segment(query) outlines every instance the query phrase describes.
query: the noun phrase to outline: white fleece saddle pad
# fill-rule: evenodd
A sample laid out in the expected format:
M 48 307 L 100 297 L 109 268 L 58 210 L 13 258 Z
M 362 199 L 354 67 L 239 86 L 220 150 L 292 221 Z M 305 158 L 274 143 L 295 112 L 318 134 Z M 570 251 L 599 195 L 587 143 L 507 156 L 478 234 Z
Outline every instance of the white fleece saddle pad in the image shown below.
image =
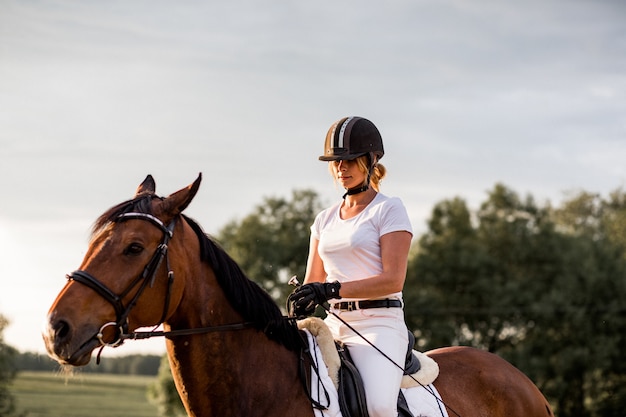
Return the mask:
M 340 365 L 340 361 L 332 335 L 324 322 L 318 318 L 311 317 L 298 322 L 298 327 L 306 332 L 316 370 L 311 373 L 311 397 L 324 406 L 325 410 L 314 409 L 315 417 L 343 417 L 339 408 L 337 388 L 338 384 L 338 372 Z M 436 389 L 432 383 L 438 375 L 439 369 L 435 361 L 420 352 L 414 351 L 420 361 L 421 367 L 420 371 L 410 377 L 405 375 L 402 384 L 402 390 L 410 410 L 415 417 L 449 417 L 447 412 Z

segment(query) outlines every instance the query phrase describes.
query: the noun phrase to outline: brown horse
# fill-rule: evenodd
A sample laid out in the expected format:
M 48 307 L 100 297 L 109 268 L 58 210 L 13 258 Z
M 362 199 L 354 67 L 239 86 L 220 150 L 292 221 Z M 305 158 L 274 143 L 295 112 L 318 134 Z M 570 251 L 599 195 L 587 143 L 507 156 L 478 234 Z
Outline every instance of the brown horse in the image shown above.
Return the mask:
M 149 336 L 162 335 L 166 337 L 167 350 L 177 389 L 190 416 L 300 417 L 314 415 L 313 408 L 299 377 L 299 357 L 301 338 L 293 321 L 285 319 L 277 306 L 264 290 L 247 278 L 235 262 L 201 231 L 199 225 L 182 213 L 192 200 L 199 187 L 201 176 L 193 183 L 166 198 L 156 197 L 154 180 L 149 175 L 138 188 L 134 198 L 111 208 L 96 221 L 91 242 L 79 270 L 69 274 L 67 283 L 49 310 L 47 327 L 44 337 L 48 353 L 62 364 L 80 366 L 88 364 L 95 348 L 117 345 L 141 334 L 130 330 L 163 323 L 164 332 L 149 332 Z M 427 353 L 439 363 L 440 374 L 435 383 L 451 416 L 550 417 L 552 413 L 546 399 L 525 375 L 496 355 L 470 348 L 448 347 Z

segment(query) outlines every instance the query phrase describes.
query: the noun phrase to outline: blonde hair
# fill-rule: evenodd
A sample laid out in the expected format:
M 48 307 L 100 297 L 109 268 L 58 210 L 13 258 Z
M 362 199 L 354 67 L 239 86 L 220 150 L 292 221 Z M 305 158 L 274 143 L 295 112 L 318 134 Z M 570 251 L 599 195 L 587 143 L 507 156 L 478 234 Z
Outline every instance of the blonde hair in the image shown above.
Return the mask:
M 387 172 L 386 167 L 380 163 L 376 163 L 372 171 L 370 178 L 370 185 L 375 191 L 380 192 L 380 184 L 385 176 Z M 366 154 L 358 157 L 354 160 L 357 164 L 358 169 L 367 176 L 362 185 L 366 185 L 367 177 L 369 170 L 369 158 Z M 329 164 L 329 170 L 332 176 L 334 181 L 336 182 L 336 177 L 338 162 L 340 161 L 331 161 Z

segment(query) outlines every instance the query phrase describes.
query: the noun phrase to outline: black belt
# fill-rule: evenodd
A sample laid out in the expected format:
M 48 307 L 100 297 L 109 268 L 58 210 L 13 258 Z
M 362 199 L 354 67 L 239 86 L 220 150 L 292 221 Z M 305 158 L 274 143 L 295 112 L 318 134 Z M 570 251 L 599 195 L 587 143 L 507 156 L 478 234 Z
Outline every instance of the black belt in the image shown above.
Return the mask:
M 355 301 L 341 302 L 335 303 L 331 306 L 335 309 L 350 311 L 360 309 L 383 308 L 395 308 L 402 307 L 402 302 L 397 299 L 384 299 L 380 300 L 369 300 Z

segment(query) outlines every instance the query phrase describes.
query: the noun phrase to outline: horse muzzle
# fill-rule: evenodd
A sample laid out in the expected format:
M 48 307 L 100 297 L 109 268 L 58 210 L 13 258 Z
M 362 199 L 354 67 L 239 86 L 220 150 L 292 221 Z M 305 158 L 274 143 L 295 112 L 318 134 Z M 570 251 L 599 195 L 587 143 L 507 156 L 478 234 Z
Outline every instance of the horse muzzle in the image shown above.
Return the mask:
M 63 365 L 84 366 L 89 363 L 93 350 L 102 345 L 97 336 L 99 334 L 98 329 L 90 326 L 85 326 L 82 330 L 78 331 L 66 320 L 55 318 L 52 314 L 48 316 L 48 322 L 46 328 L 43 333 L 44 342 L 49 356 L 58 362 Z

